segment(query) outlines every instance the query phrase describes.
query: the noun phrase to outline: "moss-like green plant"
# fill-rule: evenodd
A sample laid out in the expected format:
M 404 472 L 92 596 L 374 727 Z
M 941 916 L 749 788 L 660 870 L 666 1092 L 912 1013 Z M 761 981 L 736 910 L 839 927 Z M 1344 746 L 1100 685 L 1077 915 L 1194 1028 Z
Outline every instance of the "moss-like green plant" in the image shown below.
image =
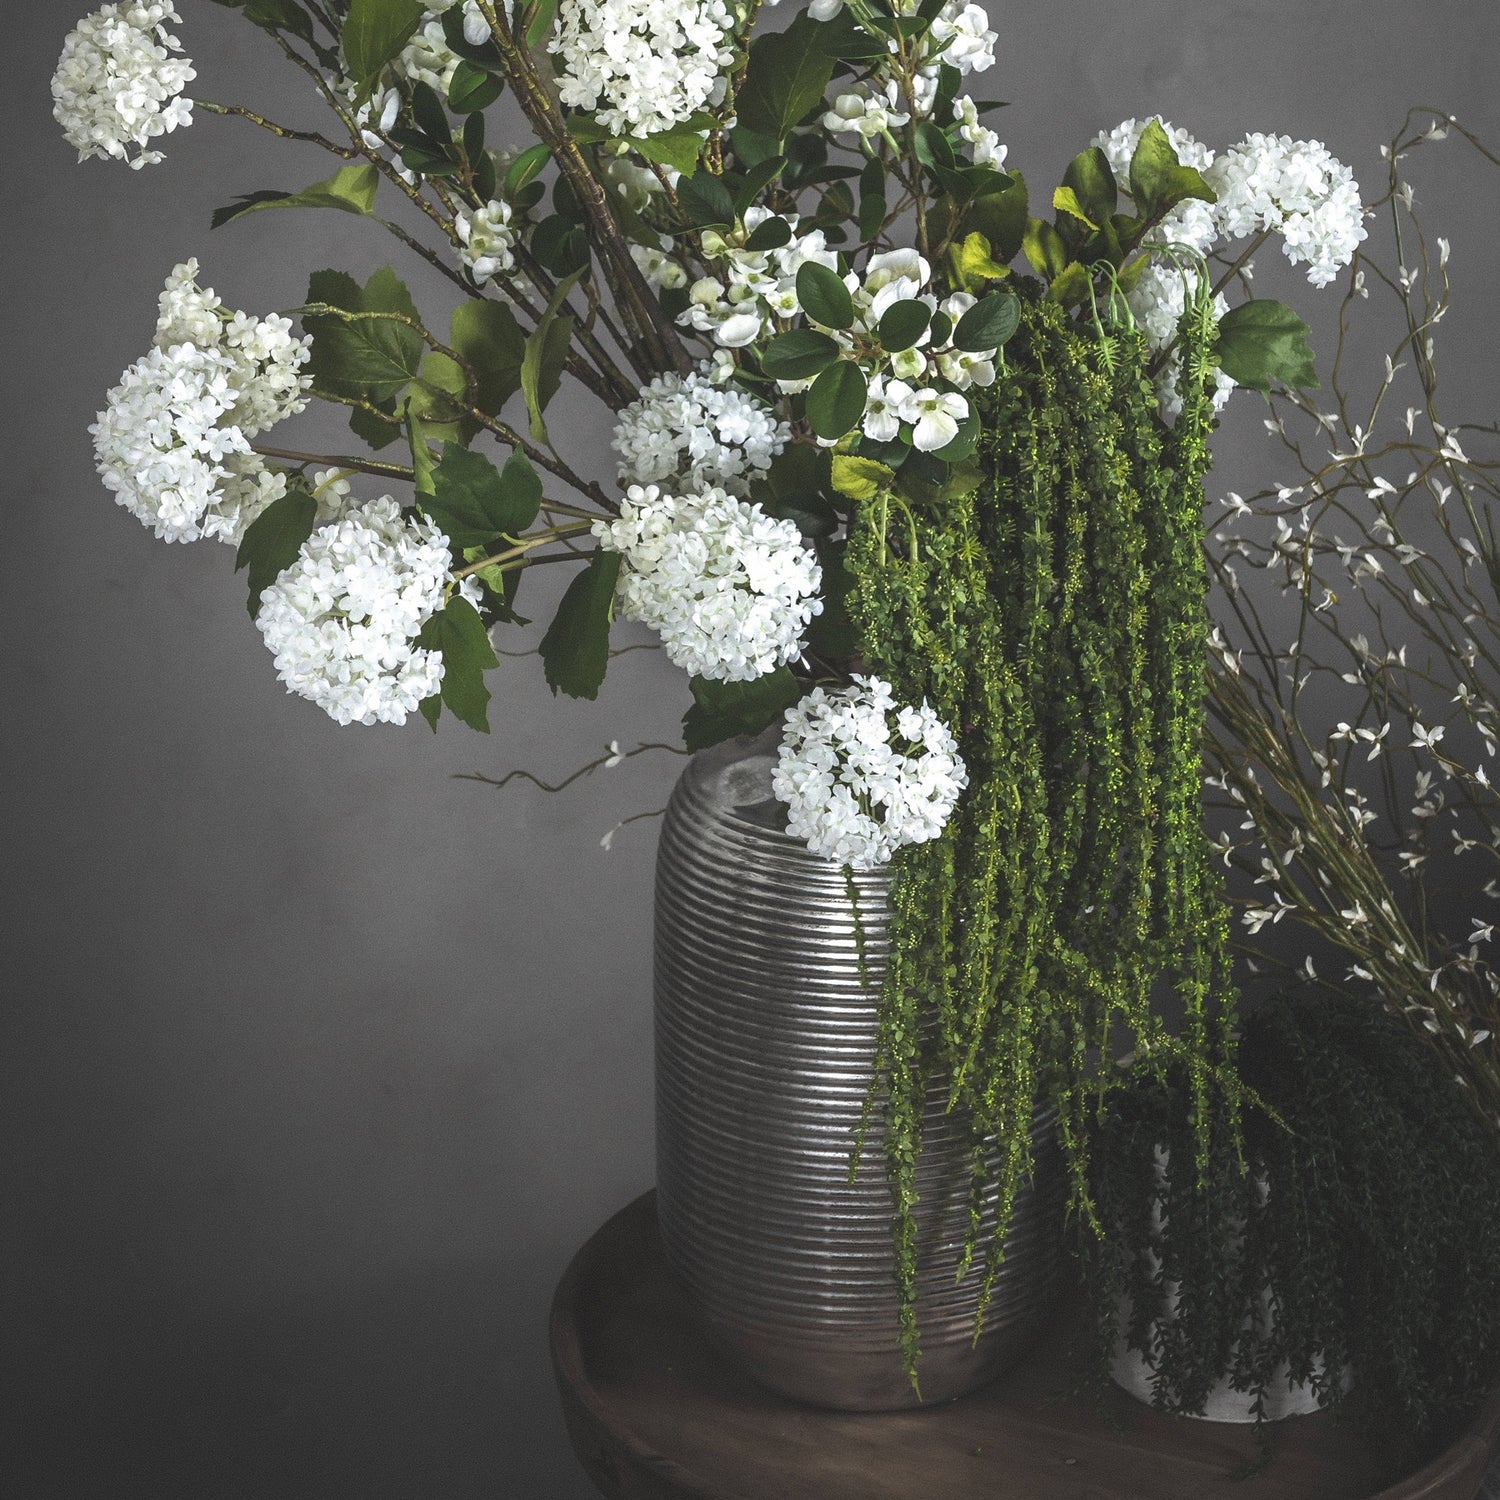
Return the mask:
M 1106 1234 L 1084 1245 L 1104 1366 L 1121 1332 L 1134 1348 L 1154 1351 L 1158 1403 L 1172 1410 L 1198 1412 L 1222 1376 L 1253 1397 L 1257 1412 L 1282 1366 L 1339 1405 L 1346 1371 L 1354 1377 L 1350 1401 L 1391 1473 L 1411 1467 L 1456 1431 L 1500 1372 L 1500 1162 L 1484 1125 L 1441 1062 L 1391 1018 L 1355 1001 L 1280 997 L 1247 1021 L 1238 1057 L 1244 1081 L 1278 1117 L 1247 1108 L 1243 1142 L 1252 1172 L 1243 1172 L 1238 1146 L 1216 1133 L 1206 1176 L 1174 1170 L 1196 1147 L 1188 1072 L 1179 1066 L 1135 1080 L 1115 1096 L 1096 1129 L 1091 1155 L 1095 1200 Z M 1274 1313 L 1264 1316 L 1265 1289 L 1271 1288 Z
M 1195 312 L 1184 321 L 1183 415 L 1169 433 L 1160 424 L 1143 339 L 1124 329 L 1101 337 L 1066 317 L 1058 304 L 1028 295 L 1000 377 L 983 402 L 983 432 L 973 473 L 927 491 L 911 482 L 860 507 L 852 523 L 846 565 L 856 581 L 849 603 L 866 663 L 910 703 L 927 699 L 959 736 L 971 787 L 941 839 L 902 851 L 895 860 L 877 1062 L 903 1313 L 903 1350 L 914 1379 L 919 1349 L 915 1293 L 915 1168 L 928 1089 L 942 1085 L 975 1144 L 970 1239 L 964 1264 L 982 1261 L 981 1317 L 999 1262 L 1015 1195 L 1030 1170 L 1030 1124 L 1039 1098 L 1056 1103 L 1076 1214 L 1094 1221 L 1085 1141 L 1112 1071 L 1097 1064 L 1125 1039 L 1143 1055 L 1182 1060 L 1205 1164 L 1212 1118 L 1232 1117 L 1230 1002 L 1224 913 L 1202 826 L 1200 753 L 1205 637 L 1201 512 L 1211 412 L 1207 394 L 1209 325 Z M 998 1231 L 982 1246 L 980 1207 L 988 1191 L 998 1194 Z M 1182 1025 L 1171 1031 L 1157 1001 L 1174 988 Z

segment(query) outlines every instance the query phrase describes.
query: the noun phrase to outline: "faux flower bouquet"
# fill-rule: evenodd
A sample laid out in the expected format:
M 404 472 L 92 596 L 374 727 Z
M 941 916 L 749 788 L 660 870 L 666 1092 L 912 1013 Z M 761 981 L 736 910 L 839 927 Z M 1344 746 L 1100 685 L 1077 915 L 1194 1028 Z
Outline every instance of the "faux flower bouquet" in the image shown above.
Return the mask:
M 342 209 L 442 271 L 457 304 L 436 322 L 389 268 L 366 281 L 318 270 L 302 307 L 267 319 L 225 310 L 189 261 L 170 274 L 151 351 L 125 374 L 94 429 L 101 473 L 119 501 L 166 540 L 234 543 L 253 613 L 286 686 L 347 724 L 452 716 L 484 730 L 492 632 L 513 627 L 524 573 L 545 563 L 577 566 L 539 650 L 552 689 L 592 699 L 607 669 L 612 618 L 641 620 L 693 679 L 688 748 L 786 723 L 776 788 L 811 850 L 854 870 L 892 862 L 892 921 L 878 1058 L 913 1368 L 911 1172 L 925 1090 L 941 1076 L 981 1140 L 1003 1141 L 1002 1201 L 1026 1170 L 1026 1125 L 1039 1087 L 1061 1099 L 1078 1203 L 1088 1207 L 1079 1116 L 1095 1084 L 1088 1059 L 1128 1028 L 1140 1050 L 1186 1053 L 1200 1109 L 1230 1049 L 1223 918 L 1199 816 L 1203 661 L 1201 483 L 1213 413 L 1234 387 L 1312 382 L 1305 325 L 1281 303 L 1241 299 L 1252 255 L 1274 235 L 1315 286 L 1331 280 L 1365 235 L 1352 176 L 1318 143 L 1255 134 L 1220 155 L 1159 119 L 1123 122 L 1071 158 L 1056 189 L 1037 199 L 988 122 L 1001 37 L 980 6 L 956 0 L 816 0 L 781 30 L 755 29 L 759 5 L 718 0 L 228 0 L 307 76 L 330 112 L 328 135 L 274 123 L 247 105 L 191 101 L 171 3 L 107 4 L 68 38 L 54 85 L 57 118 L 80 153 L 148 165 L 197 108 L 327 148 L 338 169 L 301 191 L 252 193 L 215 214 L 216 225 L 275 207 Z M 582 387 L 612 415 L 617 475 L 578 473 L 547 413 L 564 381 Z M 265 441 L 314 396 L 346 406 L 366 457 L 316 456 Z M 1179 1042 L 1151 1008 L 1160 976 L 1175 978 L 1187 1020 Z M 525 117 L 536 144 L 494 151 L 488 122 L 503 109 Z

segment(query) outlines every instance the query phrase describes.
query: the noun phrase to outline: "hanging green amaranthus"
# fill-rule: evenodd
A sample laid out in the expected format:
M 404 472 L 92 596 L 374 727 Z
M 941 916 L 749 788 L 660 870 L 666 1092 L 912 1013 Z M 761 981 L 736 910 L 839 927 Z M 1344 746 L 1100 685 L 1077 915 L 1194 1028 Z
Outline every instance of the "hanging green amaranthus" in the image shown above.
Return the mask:
M 1110 1085 L 1114 1052 L 1130 1047 L 1146 1062 L 1176 1058 L 1186 1071 L 1204 1161 L 1211 1118 L 1234 1120 L 1233 1089 L 1222 1084 L 1232 1049 L 1226 922 L 1202 824 L 1200 746 L 1204 696 L 1205 590 L 1200 514 L 1211 416 L 1211 325 L 1191 310 L 1181 330 L 1183 412 L 1170 432 L 1161 427 L 1144 340 L 1132 331 L 1084 331 L 1055 303 L 1027 298 L 999 380 L 986 395 L 975 471 L 930 491 L 910 483 L 861 506 L 851 525 L 847 564 L 856 581 L 849 605 L 867 665 L 909 703 L 926 699 L 959 736 L 971 787 L 940 839 L 901 850 L 893 861 L 888 959 L 882 988 L 876 1078 L 884 1097 L 886 1167 L 892 1187 L 904 1357 L 915 1382 L 917 1358 L 915 1169 L 928 1090 L 940 1087 L 974 1143 L 969 1242 L 964 1263 L 982 1262 L 981 1318 L 997 1271 L 1015 1195 L 1030 1171 L 1030 1124 L 1039 1099 L 1054 1104 L 1071 1183 L 1071 1211 L 1093 1222 L 1084 1141 L 1086 1123 Z M 982 1206 L 992 1192 L 998 1201 L 997 1229 L 981 1244 Z M 1177 997 L 1175 1029 L 1160 1003 L 1164 985 Z

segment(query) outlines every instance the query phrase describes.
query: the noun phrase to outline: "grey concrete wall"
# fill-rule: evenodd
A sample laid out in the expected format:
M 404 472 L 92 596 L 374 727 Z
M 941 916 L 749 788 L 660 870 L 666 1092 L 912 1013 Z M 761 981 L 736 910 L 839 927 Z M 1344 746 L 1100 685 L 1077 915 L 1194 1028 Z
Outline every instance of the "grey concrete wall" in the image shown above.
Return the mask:
M 258 1500 L 269 1497 L 585 1500 L 551 1392 L 544 1319 L 554 1280 L 593 1226 L 650 1184 L 649 930 L 654 824 L 627 829 L 609 854 L 598 837 L 622 815 L 662 805 L 678 765 L 649 756 L 550 798 L 522 785 L 498 793 L 457 774 L 572 770 L 605 742 L 673 737 L 686 685 L 656 654 L 623 657 L 596 706 L 550 699 L 534 660 L 508 660 L 492 675 L 494 732 L 340 728 L 277 685 L 223 546 L 165 547 L 114 505 L 95 479 L 86 428 L 109 385 L 148 345 L 157 290 L 174 261 L 195 253 L 228 303 L 261 312 L 299 302 L 309 269 L 398 264 L 429 311 L 444 305 L 442 282 L 369 225 L 331 214 L 263 214 L 210 236 L 208 212 L 240 191 L 301 185 L 327 172 L 320 155 L 208 117 L 166 142 L 167 164 L 137 174 L 102 162 L 76 167 L 52 123 L 46 85 L 75 0 L 9 0 L 5 120 L 6 540 L 1 548 L 6 770 L 0 1194 L 0 1493 L 15 1500 Z M 1500 140 L 1494 0 L 1234 0 L 1078 0 L 995 11 L 1005 41 L 985 88 L 1015 102 L 1000 122 L 1016 165 L 1049 182 L 1095 129 L 1156 109 L 1219 145 L 1254 127 L 1322 137 L 1369 181 L 1408 101 L 1438 103 Z M 205 96 L 311 120 L 314 105 L 262 36 L 208 0 L 186 0 L 183 32 Z M 1496 174 L 1474 180 L 1455 152 L 1433 177 L 1448 209 L 1459 289 L 1482 293 L 1495 269 Z M 1246 489 L 1265 471 L 1255 398 L 1241 397 L 1223 439 L 1224 484 Z M 1449 379 L 1494 382 L 1493 325 L 1456 329 Z M 557 423 L 586 462 L 607 474 L 605 422 L 580 406 Z M 345 444 L 339 420 L 308 416 L 277 436 Z

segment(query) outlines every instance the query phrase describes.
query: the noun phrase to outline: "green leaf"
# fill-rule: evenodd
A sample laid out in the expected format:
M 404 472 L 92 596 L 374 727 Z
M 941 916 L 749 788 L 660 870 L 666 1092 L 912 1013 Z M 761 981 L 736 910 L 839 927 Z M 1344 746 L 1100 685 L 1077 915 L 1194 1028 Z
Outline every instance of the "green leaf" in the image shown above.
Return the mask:
M 774 154 L 753 164 L 746 164 L 744 179 L 734 190 L 734 200 L 736 211 L 741 218 L 768 186 L 780 175 L 787 165 L 787 158 Z
M 298 192 L 289 193 L 263 191 L 243 196 L 234 204 L 214 210 L 210 226 L 216 229 L 246 214 L 267 208 L 311 207 L 336 209 L 347 212 L 367 215 L 373 211 L 379 182 L 379 171 L 373 164 L 343 167 L 331 177 Z
M 382 69 L 396 57 L 414 33 L 426 12 L 419 0 L 351 0 L 342 29 L 342 50 L 349 75 L 359 87 L 355 105 L 364 103 Z
M 780 719 L 786 710 L 801 700 L 805 689 L 785 666 L 748 682 L 724 682 L 696 677 L 690 679 L 694 702 L 683 718 L 685 747 L 691 752 L 697 752 L 734 736 L 755 736 Z
M 1288 306 L 1267 299 L 1252 299 L 1230 310 L 1218 323 L 1218 358 L 1223 371 L 1240 384 L 1265 393 L 1273 380 L 1293 388 L 1310 389 L 1319 385 L 1308 327 Z
M 468 601 L 455 593 L 444 609 L 429 619 L 415 639 L 418 646 L 442 653 L 444 670 L 440 693 L 441 702 L 461 721 L 479 731 L 488 733 L 487 708 L 491 695 L 484 682 L 484 672 L 498 664 L 481 617 Z M 435 729 L 437 714 L 421 704 L 424 715 Z
M 774 216 L 762 221 L 746 240 L 744 250 L 756 253 L 780 248 L 789 243 L 792 237 L 791 226 L 785 218 Z
M 1217 202 L 1217 196 L 1196 169 L 1182 165 L 1161 123 L 1153 118 L 1145 128 L 1130 162 L 1129 177 L 1131 192 L 1139 212 L 1145 217 L 1158 216 L 1185 199 L 1196 199 L 1209 203 Z
M 678 198 L 693 227 L 731 227 L 736 221 L 736 211 L 731 195 L 721 179 L 708 173 L 701 173 L 694 177 L 680 181 L 678 185 Z
M 1107 156 L 1100 147 L 1091 147 L 1074 158 L 1064 174 L 1063 186 L 1071 196 L 1073 206 L 1066 207 L 1054 198 L 1054 208 L 1071 213 L 1095 229 L 1109 221 L 1117 206 L 1118 189 L 1114 173 Z
M 349 413 L 350 430 L 373 450 L 378 451 L 399 439 L 401 432 L 399 426 L 383 421 L 375 414 L 361 407 L 352 407 Z
M 550 158 L 550 153 L 546 145 L 536 145 L 520 153 L 511 163 L 503 180 L 502 195 L 508 201 L 513 200 L 518 193 L 539 174 Z
M 888 211 L 884 163 L 877 157 L 871 159 L 862 170 L 860 180 L 860 200 L 858 218 L 858 230 L 862 242 L 874 239 L 883 226 Z
M 913 298 L 892 303 L 881 317 L 879 325 L 879 339 L 882 348 L 888 355 L 913 348 L 930 326 L 933 311 L 923 302 Z
M 841 278 L 833 271 L 813 261 L 806 261 L 798 269 L 795 281 L 797 300 L 810 320 L 829 328 L 841 330 L 849 328 L 854 321 L 854 308 L 851 294 Z
M 524 32 L 528 48 L 536 49 L 550 32 L 556 15 L 556 0 L 534 0 L 534 8 L 528 7 L 531 13 Z
M 576 698 L 595 700 L 609 662 L 609 633 L 621 560 L 619 553 L 597 549 L 586 568 L 572 580 L 540 645 L 546 680 L 555 695 L 559 691 Z
M 502 90 L 502 79 L 469 60 L 460 60 L 449 85 L 447 100 L 449 106 L 455 113 L 470 113 L 484 110 L 497 100 Z
M 769 470 L 753 485 L 751 497 L 772 517 L 794 520 L 805 534 L 830 533 L 837 528 L 838 519 L 827 497 L 831 484 L 830 450 L 808 443 L 790 443 L 773 461 Z
M 287 30 L 310 44 L 315 42 L 311 18 L 294 0 L 216 0 L 221 6 L 242 10 L 247 20 L 267 31 Z
M 867 399 L 868 387 L 866 376 L 856 363 L 846 360 L 840 360 L 819 374 L 808 393 L 806 410 L 809 424 L 818 436 L 830 440 L 836 440 L 854 428 L 864 414 Z
M 894 471 L 886 465 L 867 458 L 843 454 L 833 454 L 831 462 L 832 485 L 841 494 L 858 501 L 867 501 L 874 498 L 882 489 L 888 489 L 895 476 Z
M 1067 250 L 1062 238 L 1051 224 L 1039 219 L 1028 219 L 1022 247 L 1034 270 L 1050 281 L 1061 273 L 1068 263 Z
M 954 279 L 959 289 L 972 292 L 989 281 L 1007 278 L 1010 268 L 995 261 L 992 255 L 990 242 L 986 236 L 976 231 L 968 233 L 961 242 L 950 245 L 948 256 Z
M 1089 298 L 1092 278 L 1086 267 L 1077 261 L 1065 267 L 1049 286 L 1046 300 L 1068 307 L 1080 304 Z
M 915 153 L 919 162 L 930 169 L 939 168 L 950 171 L 955 169 L 958 163 L 951 144 L 943 130 L 929 120 L 921 122 L 916 128 L 914 139 Z
M 1053 205 L 1055 211 L 1079 221 L 1091 231 L 1098 232 L 1099 226 L 1087 214 L 1072 187 L 1060 186 L 1054 190 Z
M 1020 307 L 1018 298 L 1012 293 L 992 293 L 978 301 L 961 316 L 952 335 L 954 346 L 961 351 L 977 353 L 988 352 L 1001 346 L 1013 335 L 1019 325 Z
M 648 160 L 673 168 L 689 178 L 696 172 L 705 142 L 700 131 L 680 124 L 674 129 L 645 137 L 630 136 L 625 139 L 632 149 Z
M 798 329 L 779 335 L 768 343 L 762 357 L 762 369 L 768 375 L 779 380 L 796 380 L 809 378 L 820 373 L 839 357 L 839 346 L 828 335 L 809 329 Z
M 566 296 L 581 275 L 580 270 L 559 283 L 542 318 L 526 340 L 519 374 L 521 391 L 526 401 L 532 438 L 539 442 L 549 441 L 543 412 L 559 388 L 574 329 L 575 318 L 560 311 Z
M 499 536 L 514 536 L 527 529 L 537 517 L 542 494 L 541 481 L 523 454 L 514 453 L 501 472 L 485 457 L 451 441 L 444 444 L 442 458 L 432 474 L 432 492 L 423 509 L 458 548 L 489 543 Z
M 745 81 L 734 99 L 738 125 L 780 142 L 804 116 L 821 103 L 835 63 L 817 44 L 819 25 L 803 11 L 784 32 L 763 34 L 751 44 Z
M 434 493 L 436 462 L 428 439 L 432 429 L 415 414 L 408 403 L 407 412 L 407 425 L 409 445 L 413 461 L 414 475 L 414 488 L 418 503 L 424 506 Z
M 336 314 L 305 314 L 304 325 L 314 339 L 308 368 L 319 388 L 333 395 L 363 397 L 383 406 L 393 401 L 419 374 L 425 346 L 419 331 L 400 319 L 418 320 L 408 289 L 388 267 L 376 272 L 363 289 L 342 272 L 316 272 L 310 282 L 308 303 L 325 303 L 351 313 L 390 314 L 347 321 Z
M 312 535 L 316 522 L 317 502 L 304 486 L 296 485 L 267 507 L 246 529 L 236 553 L 235 570 L 248 569 L 249 598 L 248 607 L 252 620 L 257 615 L 262 593 L 282 571 L 296 561 L 303 543 Z
M 969 205 L 965 215 L 965 225 L 968 230 L 980 233 L 988 240 L 993 255 L 999 262 L 1008 262 L 1021 250 L 1028 223 L 1028 191 L 1021 173 L 1013 173 L 1011 184 L 996 192 L 982 194 Z

